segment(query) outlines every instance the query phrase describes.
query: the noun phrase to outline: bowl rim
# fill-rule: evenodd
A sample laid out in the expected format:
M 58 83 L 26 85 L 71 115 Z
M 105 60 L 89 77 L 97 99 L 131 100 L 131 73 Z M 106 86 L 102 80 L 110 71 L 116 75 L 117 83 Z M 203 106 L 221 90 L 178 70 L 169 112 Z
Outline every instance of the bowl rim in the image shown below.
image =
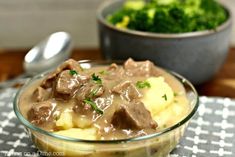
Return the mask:
M 143 136 L 128 138 L 124 139 L 110 140 L 90 140 L 74 138 L 64 136 L 56 134 L 55 133 L 44 130 L 29 122 L 21 113 L 18 104 L 20 96 L 28 86 L 29 85 L 34 81 L 39 78 L 43 77 L 51 71 L 47 71 L 43 73 L 37 75 L 32 78 L 27 80 L 23 86 L 19 89 L 14 98 L 13 104 L 13 108 L 16 115 L 20 122 L 28 129 L 32 129 L 32 130 L 37 132 L 60 140 L 64 140 L 68 142 L 79 142 L 83 143 L 102 144 L 112 144 L 127 143 L 131 142 L 140 141 L 151 139 L 156 137 L 160 137 L 161 135 L 165 135 L 178 128 L 182 126 L 190 120 L 195 114 L 198 109 L 199 105 L 199 97 L 197 92 L 193 85 L 186 79 L 182 76 L 174 72 L 164 69 L 160 67 L 160 68 L 169 72 L 180 81 L 181 81 L 181 83 L 185 84 L 190 87 L 190 88 L 195 95 L 195 99 L 193 102 L 193 107 L 190 113 L 179 122 L 172 126 L 161 131 L 156 133 Z M 108 65 L 114 61 L 102 61 L 98 60 L 94 61 L 88 60 L 80 60 L 79 63 L 81 64 Z M 123 61 L 118 61 L 114 63 L 121 63 Z
M 104 2 L 98 7 L 97 12 L 97 16 L 96 16 L 98 23 L 99 23 L 112 30 L 118 32 L 130 35 L 134 35 L 143 37 L 154 38 L 163 38 L 167 39 L 171 38 L 175 39 L 182 38 L 190 38 L 204 36 L 209 35 L 220 32 L 226 29 L 227 28 L 232 26 L 232 18 L 231 10 L 225 5 L 220 2 L 218 2 L 225 10 L 227 12 L 228 16 L 227 20 L 223 23 L 215 28 L 215 29 L 199 31 L 194 32 L 176 33 L 161 33 L 147 32 L 135 30 L 127 29 L 120 29 L 111 24 L 107 22 L 105 18 L 102 14 L 104 9 L 116 3 L 120 3 L 124 1 L 122 0 L 114 0 L 110 1 L 106 1 Z

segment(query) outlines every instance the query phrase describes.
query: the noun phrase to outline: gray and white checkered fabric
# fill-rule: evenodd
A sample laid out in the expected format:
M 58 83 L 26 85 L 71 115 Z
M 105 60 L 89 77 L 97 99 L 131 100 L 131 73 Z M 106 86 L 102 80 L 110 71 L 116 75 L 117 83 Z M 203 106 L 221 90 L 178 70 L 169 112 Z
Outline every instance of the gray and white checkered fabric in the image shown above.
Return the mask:
M 211 97 L 200 97 L 200 106 L 197 114 L 192 120 L 188 127 L 184 137 L 174 151 L 169 155 L 172 157 L 235 157 L 235 100 L 227 98 Z M 16 117 L 12 108 L 13 104 L 13 99 L 15 95 L 16 91 L 15 89 L 7 89 L 0 92 L 0 157 L 5 156 L 38 156 L 37 150 L 32 144 L 28 136 L 24 130 L 24 128 L 19 122 Z

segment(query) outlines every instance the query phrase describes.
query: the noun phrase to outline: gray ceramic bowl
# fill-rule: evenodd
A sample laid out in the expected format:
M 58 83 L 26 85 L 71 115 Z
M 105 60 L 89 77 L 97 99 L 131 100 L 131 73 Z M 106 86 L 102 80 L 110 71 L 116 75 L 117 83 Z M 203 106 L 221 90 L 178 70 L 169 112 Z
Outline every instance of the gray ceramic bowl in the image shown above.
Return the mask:
M 100 44 L 101 50 L 106 59 L 114 59 L 123 60 L 129 57 L 139 60 L 149 59 L 160 66 L 177 72 L 189 79 L 194 84 L 200 84 L 210 79 L 219 69 L 223 63 L 227 55 L 229 44 L 232 25 L 231 14 L 229 10 L 225 7 L 224 8 L 228 11 L 229 19 L 215 30 L 176 34 L 164 34 L 145 32 L 137 31 L 126 29 L 119 29 L 110 24 L 106 21 L 105 17 L 122 7 L 124 0 L 113 0 L 111 1 L 106 1 L 98 10 L 98 15 L 97 17 L 98 21 Z

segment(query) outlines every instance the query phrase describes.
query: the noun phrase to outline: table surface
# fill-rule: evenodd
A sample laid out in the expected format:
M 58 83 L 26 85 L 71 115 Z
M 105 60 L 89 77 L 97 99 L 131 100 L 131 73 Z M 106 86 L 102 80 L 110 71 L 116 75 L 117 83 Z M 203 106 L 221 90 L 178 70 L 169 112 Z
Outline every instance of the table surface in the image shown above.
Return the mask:
M 197 86 L 196 87 L 200 95 L 211 96 L 219 96 L 226 97 L 235 98 L 235 48 L 231 48 L 227 58 L 224 64 L 217 74 L 209 81 L 201 85 Z M 0 81 L 3 81 L 14 77 L 22 73 L 23 71 L 23 59 L 25 54 L 27 53 L 28 49 L 19 49 L 11 50 L 7 49 L 9 50 L 0 50 Z M 73 51 L 72 58 L 73 58 L 77 60 L 87 59 L 94 60 L 98 60 L 103 59 L 100 50 L 96 49 L 76 49 Z

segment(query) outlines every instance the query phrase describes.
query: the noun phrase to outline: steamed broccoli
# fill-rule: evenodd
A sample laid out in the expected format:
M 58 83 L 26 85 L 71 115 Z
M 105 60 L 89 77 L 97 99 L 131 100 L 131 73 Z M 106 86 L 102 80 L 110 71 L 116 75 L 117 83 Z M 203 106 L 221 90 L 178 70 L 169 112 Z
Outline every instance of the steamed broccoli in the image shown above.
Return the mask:
M 142 0 L 129 0 L 124 4 L 123 8 L 112 14 L 107 17 L 107 20 L 112 24 L 120 28 L 127 28 L 135 30 L 146 31 L 161 33 L 175 33 L 192 32 L 197 31 L 214 29 L 226 21 L 228 17 L 228 15 L 224 8 L 214 0 L 153 0 L 147 4 Z
M 140 11 L 136 12 L 136 13 L 132 21 L 130 21 L 130 23 L 128 25 L 129 28 L 142 31 L 148 31 L 151 27 L 148 15 L 149 14 L 145 11 Z
M 111 15 L 109 15 L 107 16 L 107 20 L 111 23 L 115 25 L 118 23 L 122 22 L 124 19 L 124 17 L 127 17 L 132 16 L 130 15 L 134 12 L 132 10 L 128 9 L 122 9 L 118 11 Z
M 127 1 L 124 5 L 123 7 L 126 9 L 135 10 L 140 10 L 145 6 L 145 2 L 142 0 L 134 0 L 130 1 Z

